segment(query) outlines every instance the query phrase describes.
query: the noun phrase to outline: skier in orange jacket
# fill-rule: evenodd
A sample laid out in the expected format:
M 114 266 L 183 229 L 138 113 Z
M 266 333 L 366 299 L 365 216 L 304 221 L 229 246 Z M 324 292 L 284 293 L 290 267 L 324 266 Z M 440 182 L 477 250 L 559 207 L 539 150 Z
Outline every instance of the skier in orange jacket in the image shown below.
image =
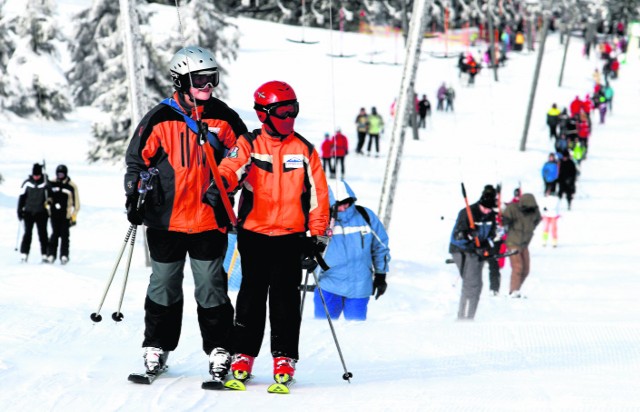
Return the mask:
M 329 221 L 329 197 L 326 179 L 319 156 L 311 143 L 294 131 L 294 123 L 299 111 L 297 98 L 292 86 L 280 81 L 270 81 L 259 87 L 254 94 L 255 107 L 262 128 L 242 135 L 220 165 L 219 170 L 228 192 L 241 188 L 238 216 L 238 248 L 240 253 L 243 277 L 236 304 L 236 316 L 233 334 L 233 350 L 232 373 L 237 380 L 245 380 L 250 376 L 254 359 L 258 356 L 264 335 L 268 295 L 271 331 L 271 351 L 274 361 L 274 378 L 279 384 L 293 379 L 296 363 L 299 358 L 298 347 L 301 318 L 299 289 L 302 279 L 302 269 L 312 269 L 316 263 L 314 257 L 322 253 L 327 242 L 326 233 Z M 207 192 L 207 199 L 215 205 L 220 199 L 219 189 L 213 184 Z

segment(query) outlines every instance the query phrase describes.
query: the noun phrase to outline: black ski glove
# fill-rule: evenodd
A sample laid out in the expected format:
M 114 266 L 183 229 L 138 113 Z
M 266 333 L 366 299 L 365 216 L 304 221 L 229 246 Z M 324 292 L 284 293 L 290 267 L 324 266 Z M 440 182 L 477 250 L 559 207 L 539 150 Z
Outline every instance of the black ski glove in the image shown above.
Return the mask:
M 132 194 L 127 196 L 125 205 L 127 212 L 127 218 L 130 223 L 134 225 L 142 225 L 144 217 L 144 208 L 138 209 L 137 206 L 139 195 L 136 191 Z
M 314 258 L 310 257 L 304 257 L 304 255 L 301 261 L 301 266 L 303 270 L 309 271 L 313 271 L 317 268 L 318 264 Z
M 202 202 L 209 205 L 214 209 L 219 206 L 222 202 L 221 197 L 221 193 L 214 180 L 212 180 L 209 186 L 203 196 Z M 228 183 L 224 177 L 222 177 L 222 181 L 226 191 L 227 186 L 228 188 Z
M 326 248 L 328 241 L 328 236 L 314 236 L 308 237 L 303 238 L 304 243 L 303 246 L 303 253 L 304 257 L 308 257 L 313 258 L 318 254 L 322 254 Z
M 19 208 L 17 212 L 18 220 L 21 221 L 24 219 L 24 210 L 20 209 Z
M 376 300 L 385 293 L 387 288 L 387 284 L 385 279 L 386 277 L 386 273 L 376 273 L 374 276 L 373 284 L 373 288 L 372 295 L 375 295 Z
M 318 265 L 316 258 L 316 256 L 321 256 L 327 246 L 329 237 L 325 236 L 313 236 L 309 237 L 303 237 L 302 252 L 301 261 L 302 259 L 302 267 L 304 270 L 311 271 L 315 270 Z
M 212 180 L 207 190 L 203 195 L 202 202 L 209 205 L 213 208 L 214 215 L 219 227 L 227 227 L 231 225 L 230 219 L 222 201 L 221 193 L 214 180 Z M 224 177 L 221 177 L 225 190 L 228 186 L 228 183 Z M 232 206 L 233 204 L 233 196 L 229 196 Z

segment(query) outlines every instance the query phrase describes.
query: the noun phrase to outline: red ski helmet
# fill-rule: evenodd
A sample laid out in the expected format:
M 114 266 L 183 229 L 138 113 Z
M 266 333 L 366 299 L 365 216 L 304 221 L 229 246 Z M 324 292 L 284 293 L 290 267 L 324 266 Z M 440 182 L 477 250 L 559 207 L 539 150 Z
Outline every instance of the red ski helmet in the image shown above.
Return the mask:
M 287 83 L 280 81 L 270 81 L 260 86 L 254 93 L 254 108 L 260 122 L 266 124 L 270 130 L 267 130 L 281 136 L 286 136 L 293 132 L 294 121 L 298 114 L 299 108 L 297 97 L 292 87 Z

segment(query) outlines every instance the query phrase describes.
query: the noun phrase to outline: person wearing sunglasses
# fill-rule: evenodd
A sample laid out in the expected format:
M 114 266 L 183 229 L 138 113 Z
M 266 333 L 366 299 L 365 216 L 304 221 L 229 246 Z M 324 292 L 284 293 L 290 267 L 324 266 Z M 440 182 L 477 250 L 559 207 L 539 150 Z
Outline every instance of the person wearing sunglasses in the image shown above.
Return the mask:
M 268 298 L 274 380 L 279 383 L 289 382 L 293 377 L 299 356 L 298 348 L 301 319 L 299 286 L 302 280 L 302 269 L 313 270 L 317 264 L 314 259 L 324 250 L 329 219 L 329 199 L 327 183 L 320 158 L 313 145 L 293 129 L 299 112 L 299 105 L 296 94 L 290 85 L 281 81 L 270 81 L 258 87 L 254 94 L 254 108 L 262 127 L 240 137 L 236 145 L 221 163 L 219 169 L 229 193 L 241 188 L 238 216 L 238 248 L 241 256 L 242 280 L 236 304 L 236 314 L 232 345 L 234 353 L 231 369 L 235 379 L 243 381 L 250 377 L 254 360 L 259 354 L 264 335 Z M 220 190 L 213 184 L 207 192 L 210 203 L 220 203 Z
M 191 46 L 179 50 L 170 61 L 169 70 L 173 83 L 174 93 L 147 113 L 136 128 L 126 153 L 127 168 L 124 181 L 128 222 L 136 225 L 145 224 L 151 263 L 151 273 L 145 301 L 144 362 L 147 374 L 156 374 L 164 369 L 170 351 L 176 349 L 180 337 L 184 302 L 183 289 L 184 266 L 188 255 L 194 279 L 198 319 L 204 352 L 208 355 L 209 371 L 214 380 L 221 380 L 227 375 L 230 364 L 229 340 L 232 327 L 234 310 L 227 293 L 227 279 L 223 265 L 228 243 L 228 222 L 216 216 L 225 216 L 201 201 L 212 175 L 212 166 L 223 158 L 226 150 L 235 146 L 236 139 L 248 130 L 237 113 L 221 100 L 212 95 L 219 83 L 219 69 L 213 53 L 203 47 Z M 141 172 L 145 172 L 154 167 L 158 172 L 142 207 L 138 209 L 138 188 Z M 205 144 L 212 144 L 215 159 L 208 158 L 205 153 Z

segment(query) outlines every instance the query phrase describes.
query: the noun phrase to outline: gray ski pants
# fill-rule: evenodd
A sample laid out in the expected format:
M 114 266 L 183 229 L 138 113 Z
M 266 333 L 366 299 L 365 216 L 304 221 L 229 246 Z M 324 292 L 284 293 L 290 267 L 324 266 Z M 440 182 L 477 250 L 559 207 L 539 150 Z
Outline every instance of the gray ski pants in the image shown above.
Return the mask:
M 473 253 L 457 253 L 452 253 L 452 257 L 459 270 L 462 280 L 462 286 L 458 314 L 458 319 L 474 319 L 483 285 L 482 277 L 482 273 L 484 262 L 479 259 L 479 256 Z

